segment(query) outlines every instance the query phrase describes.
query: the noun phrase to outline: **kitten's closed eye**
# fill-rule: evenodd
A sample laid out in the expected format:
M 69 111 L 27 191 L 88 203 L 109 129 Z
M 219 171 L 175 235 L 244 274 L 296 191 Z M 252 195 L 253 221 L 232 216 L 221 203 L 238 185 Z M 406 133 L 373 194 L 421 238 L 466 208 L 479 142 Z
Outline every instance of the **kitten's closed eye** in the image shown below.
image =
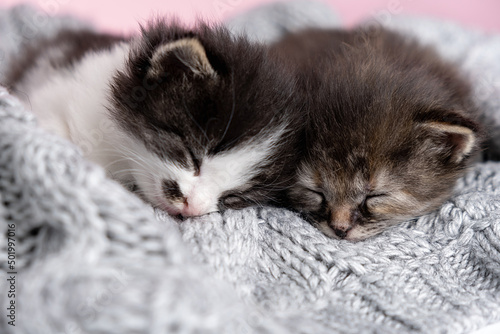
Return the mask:
M 365 199 L 367 200 L 370 199 L 380 197 L 388 196 L 388 194 L 386 193 L 373 193 L 375 194 L 370 194 L 366 195 Z
M 325 197 L 324 194 L 318 191 L 306 188 L 305 190 L 304 188 L 304 199 L 309 206 L 314 207 L 321 207 L 325 201 Z
M 326 202 L 324 194 L 320 191 L 311 189 L 306 187 L 298 187 L 291 190 L 293 191 L 289 194 L 294 198 L 294 201 L 298 204 L 296 208 L 302 210 L 312 211 L 316 211 L 321 210 L 325 202 Z
M 378 193 L 374 194 L 369 194 L 365 196 L 364 203 L 367 204 L 374 204 L 383 200 L 387 199 L 390 195 L 386 193 Z
M 386 200 L 389 198 L 389 194 L 385 193 L 376 193 L 372 194 L 367 194 L 360 206 L 360 211 L 364 216 L 368 218 L 371 214 L 371 210 L 378 204 L 382 201 Z

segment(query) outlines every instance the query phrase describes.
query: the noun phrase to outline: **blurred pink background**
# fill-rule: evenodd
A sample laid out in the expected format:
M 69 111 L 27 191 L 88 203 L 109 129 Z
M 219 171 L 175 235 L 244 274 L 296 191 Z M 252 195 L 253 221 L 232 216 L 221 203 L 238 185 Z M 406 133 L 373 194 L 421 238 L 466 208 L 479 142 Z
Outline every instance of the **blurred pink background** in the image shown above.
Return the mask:
M 107 31 L 128 33 L 136 30 L 138 26 L 137 22 L 144 22 L 153 15 L 174 14 L 187 22 L 192 22 L 198 17 L 211 20 L 220 20 L 234 15 L 261 4 L 274 2 L 274 0 L 153 0 L 127 1 L 83 0 L 0 0 L 0 7 L 4 8 L 13 5 L 27 2 L 42 8 L 50 15 L 69 14 L 76 15 L 90 22 Z M 385 19 L 390 15 L 413 14 L 431 16 L 454 20 L 468 26 L 489 32 L 500 32 L 500 0 L 356 0 L 352 1 L 340 0 L 320 0 L 330 5 L 341 17 L 344 24 L 348 26 L 355 24 L 363 19 L 377 17 Z

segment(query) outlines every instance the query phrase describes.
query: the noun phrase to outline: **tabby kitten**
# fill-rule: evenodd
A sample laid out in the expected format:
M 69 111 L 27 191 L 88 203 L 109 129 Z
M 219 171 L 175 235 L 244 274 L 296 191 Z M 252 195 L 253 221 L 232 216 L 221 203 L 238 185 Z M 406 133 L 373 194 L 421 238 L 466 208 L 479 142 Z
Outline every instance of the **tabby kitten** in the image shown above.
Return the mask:
M 263 46 L 252 44 L 242 37 L 233 37 L 224 27 L 210 27 L 201 23 L 192 30 L 174 22 L 158 21 L 143 29 L 140 35 L 131 39 L 95 33 L 90 31 L 63 31 L 55 37 L 28 49 L 10 74 L 7 84 L 27 98 L 42 127 L 68 139 L 82 148 L 85 157 L 105 168 L 112 177 L 136 190 L 145 200 L 173 215 L 195 216 L 227 208 L 239 208 L 258 203 L 272 203 L 282 189 L 288 186 L 294 173 L 298 120 L 297 113 L 289 112 L 294 89 L 292 81 L 283 68 L 270 61 Z
M 355 241 L 373 236 L 398 223 L 431 212 L 437 208 L 451 195 L 456 180 L 464 173 L 480 143 L 481 131 L 475 119 L 475 109 L 471 99 L 469 86 L 452 66 L 442 61 L 434 51 L 388 30 L 359 28 L 351 31 L 331 30 L 309 30 L 289 35 L 271 47 L 273 55 L 292 68 L 297 68 L 296 75 L 306 96 L 309 116 L 307 135 L 308 150 L 298 169 L 297 181 L 288 193 L 288 206 L 296 209 L 328 236 Z

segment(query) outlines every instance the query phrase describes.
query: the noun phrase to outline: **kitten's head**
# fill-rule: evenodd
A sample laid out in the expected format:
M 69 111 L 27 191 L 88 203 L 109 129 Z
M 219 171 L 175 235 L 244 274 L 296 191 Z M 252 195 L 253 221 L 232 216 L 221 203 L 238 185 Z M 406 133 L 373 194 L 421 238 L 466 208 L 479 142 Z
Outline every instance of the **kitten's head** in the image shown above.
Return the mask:
M 356 241 L 378 234 L 391 225 L 420 216 L 437 208 L 451 193 L 457 178 L 462 174 L 479 142 L 478 127 L 473 120 L 473 106 L 468 100 L 468 87 L 449 66 L 442 63 L 431 51 L 403 41 L 396 35 L 387 33 L 372 40 L 350 39 L 351 43 L 345 50 L 332 53 L 330 60 L 318 66 L 316 76 L 309 75 L 308 87 L 311 97 L 308 103 L 310 118 L 307 136 L 308 152 L 298 171 L 297 183 L 290 189 L 289 198 L 292 206 L 326 234 L 333 237 Z
M 225 28 L 200 25 L 194 29 L 187 29 L 175 24 L 157 22 L 142 31 L 142 37 L 132 41 L 129 59 L 124 69 L 117 74 L 112 84 L 111 112 L 123 134 L 123 156 L 128 162 L 133 182 L 146 200 L 174 215 L 195 216 L 225 208 L 239 208 L 255 203 L 265 203 L 289 182 L 292 171 L 291 131 L 295 122 L 284 114 L 292 89 L 290 81 L 278 67 L 268 61 L 263 47 L 251 44 L 241 37 L 232 37 Z
M 304 215 L 327 235 L 349 240 L 361 240 L 379 233 L 388 227 L 400 222 L 414 218 L 436 209 L 450 194 L 457 178 L 461 175 L 469 156 L 477 144 L 473 128 L 462 124 L 444 122 L 437 120 L 418 121 L 400 130 L 387 126 L 384 130 L 370 129 L 371 133 L 361 134 L 368 141 L 384 141 L 378 149 L 367 143 L 345 144 L 341 147 L 331 143 L 333 138 L 316 147 L 301 165 L 297 182 L 291 189 L 289 195 L 294 207 L 304 213 Z M 331 147 L 323 151 L 318 147 Z M 381 128 L 387 125 L 382 123 Z

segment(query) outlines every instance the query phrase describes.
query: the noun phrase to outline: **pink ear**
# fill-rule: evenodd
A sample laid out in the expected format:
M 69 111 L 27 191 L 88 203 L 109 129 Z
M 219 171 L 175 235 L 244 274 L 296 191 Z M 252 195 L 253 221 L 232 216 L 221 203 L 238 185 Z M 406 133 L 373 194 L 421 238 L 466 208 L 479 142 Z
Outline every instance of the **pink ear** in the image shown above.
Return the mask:
M 193 75 L 198 76 L 215 76 L 216 74 L 209 61 L 206 55 L 205 50 L 201 43 L 196 38 L 187 38 L 163 44 L 157 47 L 151 58 L 150 62 L 151 66 L 148 73 L 149 77 L 157 77 L 166 72 L 175 71 L 189 72 Z
M 452 151 L 452 161 L 459 164 L 463 159 L 471 154 L 477 145 L 477 140 L 475 132 L 470 128 L 460 125 L 455 125 L 439 122 L 427 122 L 425 126 L 441 134 L 444 138 L 444 145 L 449 146 Z

